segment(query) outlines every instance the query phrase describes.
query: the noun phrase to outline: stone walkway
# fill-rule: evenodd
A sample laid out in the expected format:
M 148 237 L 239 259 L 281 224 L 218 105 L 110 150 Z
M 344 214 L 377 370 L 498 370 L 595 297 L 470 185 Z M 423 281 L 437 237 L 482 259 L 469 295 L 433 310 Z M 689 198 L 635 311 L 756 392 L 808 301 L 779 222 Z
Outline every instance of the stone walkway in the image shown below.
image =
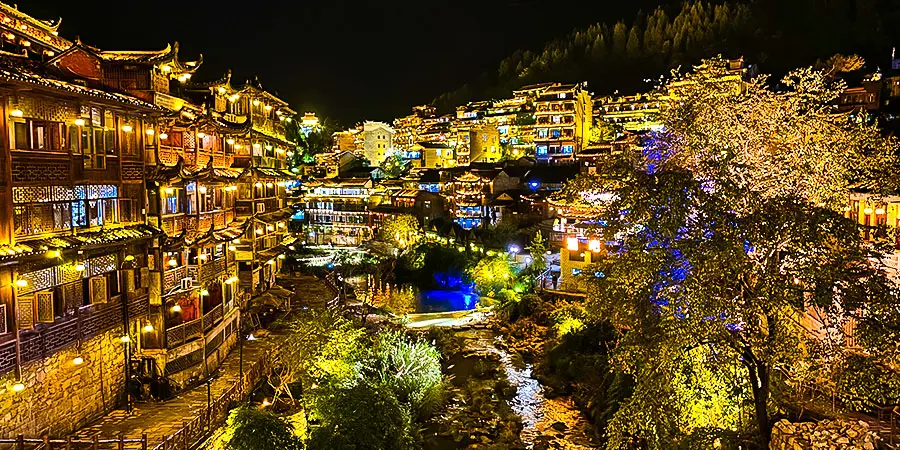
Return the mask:
M 97 435 L 100 439 L 113 439 L 124 433 L 126 439 L 140 439 L 143 433 L 148 434 L 149 448 L 151 449 L 161 442 L 164 437 L 175 433 L 184 423 L 193 419 L 207 403 L 207 388 L 205 384 L 179 394 L 169 401 L 157 403 L 153 402 L 136 404 L 130 415 L 123 409 L 114 410 L 91 425 L 79 431 L 76 435 L 78 439 L 90 439 Z M 311 277 L 295 278 L 295 301 L 294 308 L 305 306 L 317 307 L 322 305 L 333 297 L 332 292 L 318 279 Z M 211 398 L 216 399 L 239 380 L 240 374 L 238 346 L 236 345 L 215 374 L 210 387 Z M 245 342 L 243 352 L 245 371 L 275 344 L 281 334 L 276 322 L 272 332 L 260 332 L 257 340 Z

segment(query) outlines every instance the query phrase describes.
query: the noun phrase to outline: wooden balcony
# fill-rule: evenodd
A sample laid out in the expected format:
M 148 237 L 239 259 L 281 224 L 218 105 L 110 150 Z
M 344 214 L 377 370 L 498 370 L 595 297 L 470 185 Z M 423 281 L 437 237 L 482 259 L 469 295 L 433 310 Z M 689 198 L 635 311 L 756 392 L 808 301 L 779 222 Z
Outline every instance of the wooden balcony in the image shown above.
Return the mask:
M 220 322 L 224 315 L 223 305 L 219 305 L 198 319 L 166 329 L 166 347 L 172 349 L 201 336 Z
M 163 278 L 163 294 L 167 293 L 175 287 L 180 285 L 182 279 L 186 278 L 188 275 L 188 268 L 185 266 L 179 266 L 165 271 Z

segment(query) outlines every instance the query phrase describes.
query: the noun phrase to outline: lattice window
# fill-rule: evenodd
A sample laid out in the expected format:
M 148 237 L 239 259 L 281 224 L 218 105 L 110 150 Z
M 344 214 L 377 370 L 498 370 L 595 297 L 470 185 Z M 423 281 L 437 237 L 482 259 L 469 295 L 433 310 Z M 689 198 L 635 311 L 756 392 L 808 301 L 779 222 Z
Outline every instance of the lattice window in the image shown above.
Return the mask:
M 42 291 L 34 294 L 34 298 L 36 306 L 36 321 L 42 323 L 53 323 L 55 320 L 54 299 L 52 291 Z
M 81 185 L 75 186 L 74 190 L 76 198 L 81 199 L 95 199 L 114 198 L 118 197 L 118 188 L 114 185 Z
M 27 286 L 19 288 L 17 292 L 20 297 L 37 291 L 48 290 L 57 284 L 57 272 L 58 266 L 52 267 L 40 270 L 19 274 L 18 278 L 21 280 L 23 279 L 27 281 Z
M 6 333 L 8 332 L 7 319 L 7 305 L 3 304 L 5 305 L 0 305 L 0 334 Z
M 35 186 L 31 187 L 13 187 L 13 203 L 27 203 L 50 202 L 65 201 L 77 199 L 75 190 L 69 187 L 63 186 Z
M 87 267 L 88 276 L 94 276 L 103 274 L 117 270 L 116 269 L 116 256 L 113 254 L 103 256 L 90 259 L 86 265 Z
M 19 329 L 24 330 L 31 330 L 34 326 L 34 311 L 33 296 L 25 296 L 17 299 L 18 309 L 18 313 Z

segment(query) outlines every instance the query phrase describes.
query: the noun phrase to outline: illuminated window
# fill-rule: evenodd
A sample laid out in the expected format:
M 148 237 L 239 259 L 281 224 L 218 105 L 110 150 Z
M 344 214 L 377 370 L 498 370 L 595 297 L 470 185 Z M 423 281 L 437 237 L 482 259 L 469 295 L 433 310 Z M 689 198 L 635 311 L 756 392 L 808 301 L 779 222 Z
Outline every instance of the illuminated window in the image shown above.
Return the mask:
M 577 237 L 571 237 L 567 238 L 567 249 L 571 251 L 577 251 L 579 247 L 579 242 Z
M 601 244 L 599 240 L 590 240 L 589 243 L 589 247 L 590 251 L 595 252 L 599 252 L 601 249 Z

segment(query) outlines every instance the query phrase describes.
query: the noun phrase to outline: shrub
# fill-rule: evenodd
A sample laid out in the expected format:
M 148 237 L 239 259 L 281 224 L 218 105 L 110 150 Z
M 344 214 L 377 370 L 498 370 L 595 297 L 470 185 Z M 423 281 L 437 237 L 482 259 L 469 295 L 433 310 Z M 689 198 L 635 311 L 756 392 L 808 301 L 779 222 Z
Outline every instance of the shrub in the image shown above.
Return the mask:
M 235 450 L 302 450 L 302 443 L 294 435 L 292 426 L 271 412 L 251 406 L 243 406 L 230 411 L 225 432 L 221 438 L 224 449 Z
M 413 339 L 397 331 L 381 333 L 376 340 L 370 365 L 371 376 L 381 384 L 392 390 L 398 400 L 408 406 L 413 414 L 423 417 L 435 408 L 441 401 L 444 386 L 440 362 L 440 352 L 433 344 L 417 339 Z
M 364 380 L 351 387 L 340 389 L 322 397 L 318 405 L 318 412 L 321 419 L 321 425 L 313 430 L 308 445 L 311 450 L 409 450 L 417 448 L 418 439 L 417 432 L 408 409 L 397 399 L 391 387 L 375 382 Z
M 854 410 L 871 411 L 880 406 L 900 404 L 900 376 L 896 372 L 882 366 L 869 357 L 858 355 L 849 355 L 837 365 L 836 380 L 835 380 L 839 398 L 843 404 Z

